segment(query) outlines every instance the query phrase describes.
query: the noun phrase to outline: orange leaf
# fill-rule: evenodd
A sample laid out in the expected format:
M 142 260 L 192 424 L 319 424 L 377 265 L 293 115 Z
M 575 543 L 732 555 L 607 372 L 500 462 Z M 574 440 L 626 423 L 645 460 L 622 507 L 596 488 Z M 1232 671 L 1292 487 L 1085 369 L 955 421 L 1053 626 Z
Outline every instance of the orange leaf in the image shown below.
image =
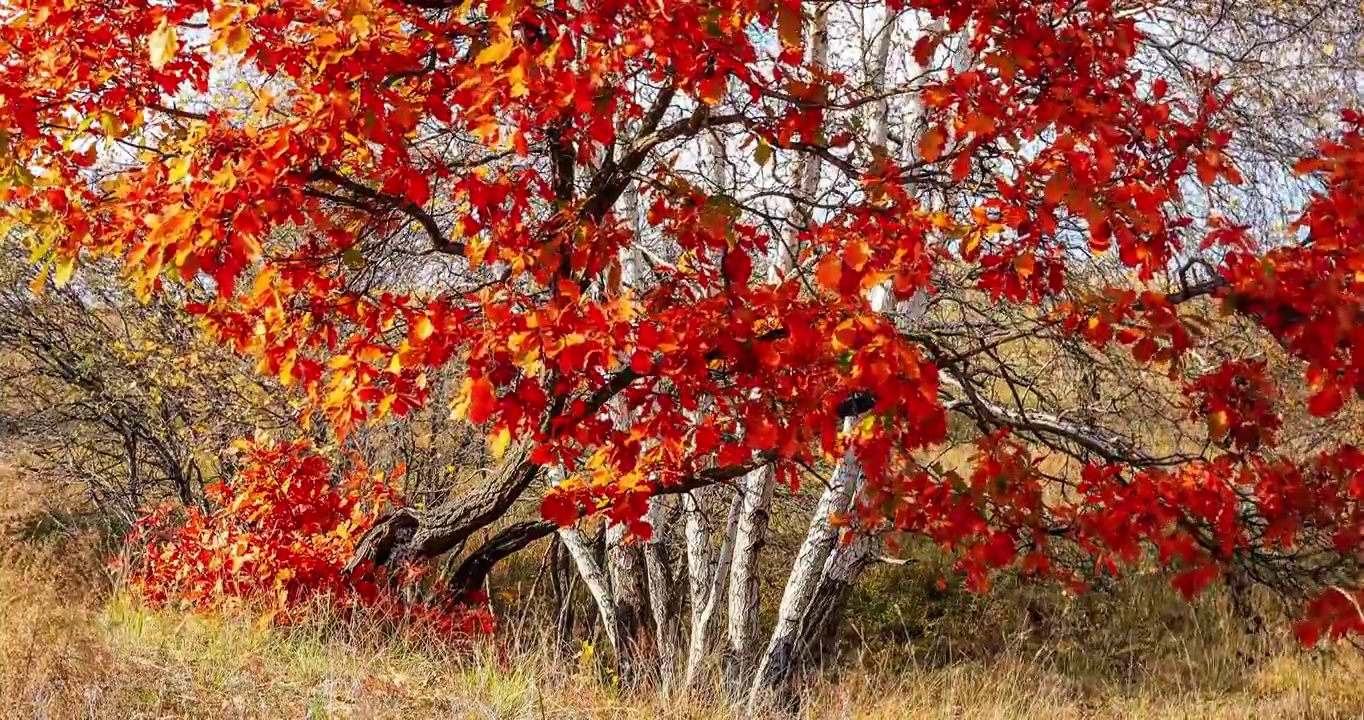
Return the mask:
M 1226 411 L 1222 410 L 1217 410 L 1208 416 L 1208 424 L 1209 438 L 1215 442 L 1219 442 L 1225 438 L 1229 429 L 1230 423 Z
M 919 153 L 921 161 L 929 163 L 934 162 L 940 158 L 946 143 L 946 135 L 944 130 L 940 127 L 935 126 L 927 131 L 920 140 Z
M 701 100 L 707 104 L 712 105 L 716 104 L 723 98 L 726 88 L 726 77 L 717 75 L 702 79 L 697 86 L 699 96 Z
M 869 258 L 870 254 L 870 249 L 865 241 L 860 239 L 856 239 L 848 243 L 844 249 L 844 260 L 848 267 L 856 271 L 861 271 Z
M 837 255 L 829 254 L 824 257 L 817 266 L 816 277 L 819 284 L 827 289 L 837 292 L 840 286 L 843 262 Z

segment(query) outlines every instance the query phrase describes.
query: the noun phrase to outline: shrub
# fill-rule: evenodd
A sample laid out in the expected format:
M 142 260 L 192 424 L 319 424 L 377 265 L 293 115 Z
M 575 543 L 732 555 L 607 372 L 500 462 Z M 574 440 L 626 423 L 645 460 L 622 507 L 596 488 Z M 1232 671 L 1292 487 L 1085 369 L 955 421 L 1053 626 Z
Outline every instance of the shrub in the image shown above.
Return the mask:
M 151 605 L 176 605 L 199 612 L 218 613 L 259 606 L 278 622 L 293 622 L 324 606 L 345 611 L 360 609 L 394 619 L 415 616 L 461 635 L 492 632 L 491 616 L 485 612 L 459 603 L 477 602 L 480 598 L 452 598 L 435 582 L 419 601 L 410 590 L 418 575 L 387 576 L 366 563 L 347 569 L 360 537 L 389 505 L 401 503 L 394 482 L 401 470 L 389 476 L 370 470 L 360 457 L 352 457 L 346 468 L 338 469 L 305 439 L 288 442 L 238 441 L 232 447 L 241 457 L 240 469 L 231 479 L 209 487 L 206 494 L 217 509 L 209 513 L 193 507 L 178 518 L 173 507 L 166 504 L 139 519 L 132 540 L 146 551 L 131 577 L 131 584 Z

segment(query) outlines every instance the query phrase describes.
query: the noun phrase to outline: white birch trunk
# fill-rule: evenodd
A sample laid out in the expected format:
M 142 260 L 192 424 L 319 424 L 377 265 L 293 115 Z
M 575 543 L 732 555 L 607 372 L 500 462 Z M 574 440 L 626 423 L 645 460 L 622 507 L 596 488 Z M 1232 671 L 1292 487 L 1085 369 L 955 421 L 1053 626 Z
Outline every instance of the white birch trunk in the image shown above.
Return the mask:
M 726 685 L 732 695 L 738 696 L 747 685 L 759 630 L 759 581 L 758 562 L 761 549 L 766 541 L 770 507 L 775 485 L 775 469 L 769 465 L 746 475 L 741 489 L 739 518 L 737 523 L 728 601 L 727 647 L 725 673 Z
M 790 664 L 802 617 L 813 595 L 826 561 L 837 539 L 837 531 L 832 522 L 834 514 L 846 511 L 860 471 L 854 449 L 850 447 L 834 472 L 814 511 L 808 532 L 797 554 L 780 603 L 777 620 L 766 649 L 761 658 L 748 698 L 748 711 L 755 712 L 764 694 L 784 677 Z M 855 420 L 849 417 L 845 422 L 845 434 L 853 429 Z
M 596 605 L 609 643 L 618 660 L 622 657 L 622 645 L 615 608 L 606 577 L 593 556 L 590 548 L 576 528 L 560 528 L 558 533 Z
M 629 538 L 627 526 L 613 523 L 607 530 L 607 556 L 608 576 L 622 641 L 630 646 L 625 654 L 635 663 L 622 669 L 630 676 L 622 678 L 631 683 L 639 679 L 640 667 L 652 645 L 659 660 L 675 649 L 664 646 L 670 642 L 663 637 L 667 628 L 653 622 L 654 637 L 650 637 L 650 621 L 660 613 L 651 606 L 654 594 L 671 596 L 670 579 L 665 571 L 656 578 L 652 577 L 647 548 Z M 622 247 L 619 257 L 621 290 L 640 291 L 640 250 L 636 247 Z M 631 183 L 621 197 L 621 216 L 638 243 L 641 235 L 638 188 Z M 611 404 L 613 421 L 618 430 L 629 431 L 634 421 L 634 415 L 619 394 Z M 662 509 L 662 499 L 650 497 L 645 516 L 654 523 L 655 532 L 662 533 L 661 522 L 656 522 L 656 509 Z M 659 670 L 667 676 L 666 664 Z
M 607 528 L 606 568 L 601 567 L 593 556 L 591 549 L 576 528 L 561 528 L 558 533 L 596 605 L 609 642 L 623 674 L 635 674 L 642 628 L 645 623 L 646 589 L 646 569 L 639 546 L 625 542 L 625 525 L 613 525 Z M 620 281 L 623 286 L 632 287 L 638 283 L 640 252 L 637 248 L 627 247 L 621 250 L 619 260 L 621 267 Z M 622 198 L 622 216 L 638 237 L 638 195 L 634 185 L 627 188 Z M 632 421 L 629 409 L 618 396 L 609 406 L 613 420 L 618 428 L 627 429 Z M 563 468 L 551 468 L 551 485 L 557 485 L 563 478 Z M 603 288 L 607 293 L 618 288 Z
M 821 496 L 809 529 L 795 560 L 785 588 L 776 623 L 747 698 L 748 713 L 755 713 L 792 674 L 804 624 L 808 615 L 825 609 L 812 607 L 815 601 L 827 603 L 836 595 L 846 594 L 869 553 L 870 542 L 860 536 L 851 545 L 835 550 L 839 532 L 831 523 L 831 514 L 847 511 L 860 488 L 861 468 L 854 448 L 850 447 L 834 471 L 830 484 Z M 876 39 L 870 69 L 872 92 L 884 91 L 891 45 L 899 14 L 888 16 Z M 873 153 L 885 154 L 889 133 L 889 104 L 883 100 L 874 104 L 870 139 Z M 887 313 L 898 304 L 887 282 L 871 290 L 870 301 L 873 312 Z M 901 308 L 924 307 L 927 294 L 920 290 L 912 300 L 898 303 Z M 917 119 L 914 107 L 906 124 L 912 147 L 912 128 Z M 845 420 L 845 433 L 853 430 L 855 418 Z
M 691 617 L 690 643 L 693 647 L 700 641 L 705 645 L 709 629 L 703 620 L 705 605 L 711 598 L 711 584 L 717 570 L 711 535 L 713 530 L 707 520 L 708 502 L 714 495 L 715 488 L 707 487 L 698 489 L 684 495 L 683 499 L 686 525 L 685 532 Z M 729 192 L 729 176 L 727 170 L 727 155 L 724 140 L 717 130 L 711 129 L 705 136 L 710 163 L 707 170 L 716 187 L 723 192 Z M 696 661 L 689 651 L 684 685 L 690 690 L 694 678 Z M 708 413 L 711 398 L 703 398 L 692 421 L 698 424 L 703 422 Z
M 771 501 L 775 485 L 775 469 L 767 465 L 748 474 L 742 484 L 743 495 L 731 574 L 728 609 L 728 645 L 726 655 L 725 680 L 732 697 L 741 697 L 750 682 L 756 658 L 759 633 L 759 585 L 758 560 L 766 539 Z M 798 252 L 796 245 L 798 232 L 792 230 L 785 239 L 776 238 L 768 278 L 771 283 L 780 283 L 794 266 Z M 823 5 L 815 12 L 809 49 L 811 65 L 826 67 L 828 56 L 828 5 Z M 800 157 L 796 178 L 799 199 L 813 200 L 818 191 L 822 167 L 819 158 L 811 153 Z M 794 227 L 799 228 L 810 220 L 797 201 L 791 212 Z
M 659 674 L 661 689 L 665 697 L 671 697 L 676 689 L 678 674 L 681 670 L 681 625 L 676 613 L 676 590 L 666 550 L 670 533 L 666 524 L 669 507 L 665 499 L 655 497 L 650 500 L 648 519 L 653 528 L 653 534 L 643 550 L 647 576 L 648 598 L 655 629 L 655 639 L 658 649 Z
M 730 504 L 722 543 L 709 575 L 709 584 L 704 590 L 705 599 L 701 602 L 699 612 L 695 611 L 683 686 L 689 691 L 695 688 L 704 664 L 714 646 L 714 622 L 729 576 L 735 546 L 742 503 L 742 495 L 736 495 Z
M 706 487 L 684 494 L 685 533 L 692 629 L 694 634 L 699 624 L 699 619 L 707 601 L 714 569 L 715 555 L 711 539 L 712 529 L 706 515 L 713 487 Z

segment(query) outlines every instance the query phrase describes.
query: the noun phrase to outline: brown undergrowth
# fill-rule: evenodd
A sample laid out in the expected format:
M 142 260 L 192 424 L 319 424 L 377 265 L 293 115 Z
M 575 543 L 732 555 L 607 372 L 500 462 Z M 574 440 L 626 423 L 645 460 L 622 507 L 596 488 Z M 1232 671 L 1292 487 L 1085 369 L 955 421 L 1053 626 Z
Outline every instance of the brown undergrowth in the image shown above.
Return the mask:
M 119 589 L 117 575 L 106 570 L 113 544 L 74 499 L 48 499 L 18 471 L 0 469 L 0 511 L 6 545 L 0 568 L 0 714 L 7 718 L 719 718 L 729 713 L 703 697 L 665 700 L 652 693 L 621 693 L 591 643 L 559 654 L 546 646 L 549 624 L 536 621 L 533 608 L 507 612 L 501 637 L 470 647 L 428 637 L 421 628 L 384 629 L 360 619 L 326 619 L 291 628 L 267 627 L 247 617 L 202 618 L 146 609 Z M 856 600 L 844 662 L 804 687 L 803 715 L 821 718 L 1364 718 L 1364 667 L 1352 649 L 1310 653 L 1297 651 L 1280 631 L 1248 635 L 1215 596 L 1191 608 L 1173 599 L 1156 583 L 1139 578 L 1116 594 L 1066 598 L 1044 589 L 1004 584 L 988 597 L 940 590 L 928 562 L 883 570 L 869 578 Z M 510 593 L 497 595 L 500 603 L 518 600 Z

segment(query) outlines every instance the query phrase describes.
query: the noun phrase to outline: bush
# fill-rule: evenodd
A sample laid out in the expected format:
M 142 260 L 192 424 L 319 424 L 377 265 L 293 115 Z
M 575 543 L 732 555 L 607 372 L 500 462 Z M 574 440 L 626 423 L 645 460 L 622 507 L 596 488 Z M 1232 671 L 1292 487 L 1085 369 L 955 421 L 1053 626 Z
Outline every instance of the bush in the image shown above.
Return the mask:
M 239 441 L 233 445 L 242 465 L 230 481 L 209 486 L 206 494 L 219 509 L 210 513 L 192 507 L 177 521 L 174 507 L 165 505 L 139 519 L 132 540 L 147 550 L 131 578 L 131 585 L 152 605 L 176 604 L 199 612 L 218 613 L 259 606 L 279 622 L 292 622 L 323 606 L 345 610 L 360 609 L 393 617 L 419 615 L 461 635 L 492 632 L 491 618 L 485 611 L 457 605 L 435 584 L 421 601 L 403 589 L 419 579 L 413 575 L 390 579 L 367 564 L 347 569 L 360 537 L 389 505 L 400 503 L 391 476 L 371 471 L 359 457 L 351 457 L 348 467 L 340 471 L 305 439 L 291 442 Z

